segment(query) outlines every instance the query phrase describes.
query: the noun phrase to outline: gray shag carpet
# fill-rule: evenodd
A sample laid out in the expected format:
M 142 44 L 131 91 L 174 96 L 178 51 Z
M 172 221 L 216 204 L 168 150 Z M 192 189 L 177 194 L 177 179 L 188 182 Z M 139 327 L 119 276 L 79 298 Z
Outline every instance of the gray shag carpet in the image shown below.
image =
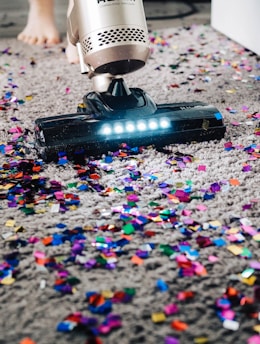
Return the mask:
M 260 257 L 259 251 L 260 231 L 259 209 L 260 195 L 259 177 L 260 159 L 259 127 L 260 107 L 260 66 L 258 57 L 207 26 L 198 25 L 151 32 L 151 55 L 145 68 L 124 78 L 129 86 L 143 88 L 159 103 L 199 100 L 215 105 L 223 115 L 228 130 L 222 141 L 172 145 L 162 152 L 150 147 L 137 151 L 124 149 L 114 156 L 88 161 L 85 166 L 77 166 L 71 162 L 46 164 L 39 159 L 33 147 L 34 120 L 39 117 L 73 112 L 85 93 L 91 90 L 91 82 L 79 72 L 79 65 L 68 65 L 64 52 L 65 43 L 54 47 L 31 47 L 11 39 L 0 39 L 1 140 L 0 239 L 0 343 L 46 344 L 115 343 L 135 344 L 180 343 L 248 344 L 259 343 Z

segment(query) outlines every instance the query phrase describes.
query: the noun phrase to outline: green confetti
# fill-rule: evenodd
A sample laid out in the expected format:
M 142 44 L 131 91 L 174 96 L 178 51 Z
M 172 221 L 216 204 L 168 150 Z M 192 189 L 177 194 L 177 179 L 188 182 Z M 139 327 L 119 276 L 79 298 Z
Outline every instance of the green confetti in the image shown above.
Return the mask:
M 123 232 L 127 235 L 133 234 L 135 231 L 135 229 L 133 225 L 129 223 L 123 226 Z

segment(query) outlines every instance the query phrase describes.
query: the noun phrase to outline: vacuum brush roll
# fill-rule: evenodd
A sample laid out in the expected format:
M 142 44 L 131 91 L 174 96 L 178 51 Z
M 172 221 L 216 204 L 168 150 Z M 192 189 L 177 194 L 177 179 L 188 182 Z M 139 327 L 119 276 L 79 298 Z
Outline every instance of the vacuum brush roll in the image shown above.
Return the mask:
M 142 0 L 74 0 L 74 6 L 68 18 L 68 32 L 70 40 L 74 44 L 80 42 L 85 64 L 89 66 L 92 71 L 98 74 L 109 73 L 113 75 L 119 75 L 132 72 L 144 66 L 149 55 L 149 41 L 145 15 Z

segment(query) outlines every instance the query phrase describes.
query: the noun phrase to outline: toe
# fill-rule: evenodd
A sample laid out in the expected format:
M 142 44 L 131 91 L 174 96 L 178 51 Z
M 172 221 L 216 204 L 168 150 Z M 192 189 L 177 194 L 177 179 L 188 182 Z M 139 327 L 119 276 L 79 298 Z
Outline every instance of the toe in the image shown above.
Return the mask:
M 49 37 L 47 41 L 48 44 L 57 44 L 61 42 L 60 38 L 56 36 L 52 36 L 54 37 Z
M 37 42 L 37 37 L 27 37 L 26 41 L 25 42 L 31 45 L 35 45 Z
M 25 41 L 25 36 L 23 32 L 22 31 L 19 35 L 18 33 L 17 39 L 21 41 Z
M 41 45 L 46 44 L 47 40 L 46 37 L 42 36 L 36 38 L 38 39 L 35 41 L 36 46 L 37 45 Z

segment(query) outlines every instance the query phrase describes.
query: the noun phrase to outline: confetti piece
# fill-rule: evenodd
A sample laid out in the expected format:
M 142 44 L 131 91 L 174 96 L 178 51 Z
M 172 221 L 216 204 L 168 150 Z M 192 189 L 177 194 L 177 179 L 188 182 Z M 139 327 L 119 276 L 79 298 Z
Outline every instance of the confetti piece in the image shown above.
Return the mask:
M 171 322 L 171 327 L 176 330 L 179 331 L 185 331 L 188 327 L 188 325 L 186 323 L 179 320 L 175 320 Z
M 208 257 L 208 260 L 213 263 L 220 261 L 219 260 L 219 258 L 215 256 L 211 255 Z
M 160 312 L 161 313 L 153 313 L 151 317 L 153 322 L 156 323 L 160 323 L 165 321 L 166 319 L 166 317 L 164 313 Z
M 36 344 L 36 342 L 31 339 L 32 338 L 27 337 L 23 339 L 22 339 L 19 344 Z
M 124 234 L 129 235 L 134 233 L 135 232 L 135 228 L 132 224 L 128 223 L 129 224 L 124 225 L 122 229 L 123 229 Z
M 46 280 L 42 279 L 40 282 L 40 288 L 41 290 L 45 289 L 46 285 Z
M 199 165 L 198 167 L 198 171 L 204 171 L 205 173 L 206 169 L 206 166 L 204 165 Z
M 15 220 L 8 220 L 7 222 L 6 220 L 5 226 L 8 227 L 14 227 L 15 225 Z
M 237 331 L 239 328 L 239 324 L 238 322 L 233 320 L 225 319 L 223 323 L 223 327 L 226 329 L 234 331 Z
M 135 255 L 131 258 L 132 263 L 136 265 L 142 265 L 144 261 L 139 257 Z
M 203 204 L 199 205 L 197 205 L 196 208 L 197 210 L 202 211 L 206 211 L 208 209 L 207 206 L 206 206 Z
M 244 270 L 241 274 L 242 277 L 244 278 L 248 278 L 253 275 L 253 274 L 255 270 L 251 268 L 248 268 Z
M 260 333 L 260 324 L 253 326 L 253 330 L 256 332 Z
M 259 335 L 255 335 L 251 337 L 247 340 L 247 344 L 260 344 L 260 337 Z
M 227 249 L 232 253 L 235 255 L 239 255 L 242 254 L 243 250 L 244 249 L 240 246 L 234 245 L 230 245 L 226 247 L 228 248 Z
M 256 276 L 252 276 L 248 278 L 243 278 L 242 276 L 241 281 L 241 282 L 250 286 L 252 286 L 256 283 L 257 279 L 257 278 Z
M 258 242 L 260 242 L 260 232 L 259 234 L 255 234 L 253 237 L 254 240 Z
M 212 221 L 210 221 L 209 224 L 211 227 L 216 229 L 217 228 L 221 227 L 221 222 L 216 220 Z
M 15 281 L 15 279 L 11 277 L 6 277 L 0 280 L 0 284 L 5 285 L 12 285 Z
M 180 342 L 177 338 L 168 336 L 164 339 L 164 344 L 180 344 Z
M 208 337 L 196 337 L 198 338 L 194 338 L 194 344 L 204 344 L 209 343 L 209 341 Z
M 195 293 L 191 291 L 181 291 L 183 292 L 179 292 L 177 296 L 177 299 L 183 301 L 190 299 L 192 299 L 195 295 Z
M 239 180 L 237 179 L 230 179 L 229 182 L 232 186 L 239 186 L 240 184 Z
M 53 239 L 50 235 L 49 237 L 46 237 L 42 239 L 42 243 L 46 246 L 50 245 L 52 243 Z
M 255 269 L 260 270 L 260 262 L 256 261 L 253 260 L 252 262 L 251 260 L 249 264 L 252 269 Z
M 53 213 L 58 213 L 60 209 L 60 204 L 56 203 L 58 204 L 53 204 L 51 207 L 50 212 Z
M 178 311 L 178 306 L 175 304 L 167 304 L 169 305 L 165 305 L 164 308 L 164 313 L 168 316 L 169 316 L 178 312 L 179 310 Z
M 5 232 L 7 233 L 2 233 L 1 235 L 4 240 L 7 240 L 12 238 L 13 236 L 13 232 Z
M 159 290 L 159 291 L 163 292 L 168 291 L 169 288 L 167 284 L 161 279 L 159 279 L 158 281 L 157 279 L 156 286 Z

